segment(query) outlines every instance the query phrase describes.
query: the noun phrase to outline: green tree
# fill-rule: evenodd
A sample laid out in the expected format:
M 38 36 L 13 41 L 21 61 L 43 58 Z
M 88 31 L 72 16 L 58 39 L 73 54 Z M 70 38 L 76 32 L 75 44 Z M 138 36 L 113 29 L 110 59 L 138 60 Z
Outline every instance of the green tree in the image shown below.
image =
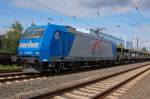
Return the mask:
M 4 50 L 6 50 L 10 52 L 16 52 L 18 45 L 18 41 L 20 37 L 20 34 L 23 28 L 20 22 L 19 21 L 15 21 L 11 26 L 11 28 L 7 33 L 4 39 L 4 44 L 5 42 L 4 46 L 5 44 Z

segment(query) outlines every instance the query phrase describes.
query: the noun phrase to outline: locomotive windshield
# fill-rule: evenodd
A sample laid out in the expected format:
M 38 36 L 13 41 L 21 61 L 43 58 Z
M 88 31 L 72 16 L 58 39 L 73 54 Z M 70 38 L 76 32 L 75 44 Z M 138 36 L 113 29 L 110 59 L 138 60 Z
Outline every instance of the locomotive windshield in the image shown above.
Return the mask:
M 44 28 L 33 28 L 31 29 L 26 29 L 22 36 L 22 38 L 26 39 L 37 38 L 41 38 L 44 32 Z

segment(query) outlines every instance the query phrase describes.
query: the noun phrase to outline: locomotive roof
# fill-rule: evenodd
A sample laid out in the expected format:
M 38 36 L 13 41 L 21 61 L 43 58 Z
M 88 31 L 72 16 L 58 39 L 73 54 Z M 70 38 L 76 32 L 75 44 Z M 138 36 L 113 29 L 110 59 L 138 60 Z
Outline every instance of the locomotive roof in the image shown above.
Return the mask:
M 75 28 L 71 26 L 59 25 L 53 24 L 50 24 L 46 25 L 35 25 L 28 27 L 31 28 L 44 28 L 50 25 L 58 27 L 56 26 L 65 27 L 68 29 L 69 33 L 70 32 L 81 35 L 90 37 L 98 39 L 102 39 L 95 33 L 94 34 L 94 30 L 90 29 L 76 28 Z M 125 41 L 121 39 L 113 36 L 111 35 L 106 34 L 101 32 L 99 32 L 99 35 L 103 35 L 108 37 L 113 38 L 120 41 Z M 126 43 L 132 43 L 130 42 L 126 41 L 128 42 Z
M 95 37 L 99 39 L 101 37 L 98 37 L 98 36 L 94 30 L 90 29 L 74 28 L 69 26 L 67 26 L 67 27 L 69 31 L 74 33 L 83 35 L 93 37 Z M 124 40 L 121 39 L 111 35 L 105 34 L 107 33 L 98 32 L 99 36 L 101 35 L 109 37 L 123 42 Z M 128 41 L 127 41 L 127 43 L 132 43 Z

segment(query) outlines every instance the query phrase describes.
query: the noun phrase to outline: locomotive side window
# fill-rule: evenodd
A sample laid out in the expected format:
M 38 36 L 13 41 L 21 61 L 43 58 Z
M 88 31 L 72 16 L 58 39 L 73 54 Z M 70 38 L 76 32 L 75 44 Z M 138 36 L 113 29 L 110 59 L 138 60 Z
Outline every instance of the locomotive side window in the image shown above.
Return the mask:
M 56 32 L 55 35 L 55 39 L 58 40 L 60 39 L 60 32 Z

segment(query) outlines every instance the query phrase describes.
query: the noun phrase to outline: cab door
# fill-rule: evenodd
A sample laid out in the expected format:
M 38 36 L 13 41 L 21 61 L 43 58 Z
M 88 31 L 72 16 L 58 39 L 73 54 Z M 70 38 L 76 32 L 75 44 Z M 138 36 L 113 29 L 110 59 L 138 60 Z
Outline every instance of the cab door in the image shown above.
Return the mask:
M 63 58 L 67 56 L 67 54 L 68 50 L 66 49 L 68 49 L 67 46 L 68 41 L 67 38 L 66 32 L 60 32 L 60 56 Z
M 56 31 L 54 35 L 54 39 L 52 40 L 52 44 L 51 48 L 53 51 L 52 52 L 52 56 L 55 57 L 59 58 L 57 57 L 62 58 L 63 58 L 67 56 L 67 51 L 68 53 L 67 48 L 67 44 L 68 40 L 67 42 L 67 36 L 65 35 L 66 33 L 65 32 L 57 31 Z

